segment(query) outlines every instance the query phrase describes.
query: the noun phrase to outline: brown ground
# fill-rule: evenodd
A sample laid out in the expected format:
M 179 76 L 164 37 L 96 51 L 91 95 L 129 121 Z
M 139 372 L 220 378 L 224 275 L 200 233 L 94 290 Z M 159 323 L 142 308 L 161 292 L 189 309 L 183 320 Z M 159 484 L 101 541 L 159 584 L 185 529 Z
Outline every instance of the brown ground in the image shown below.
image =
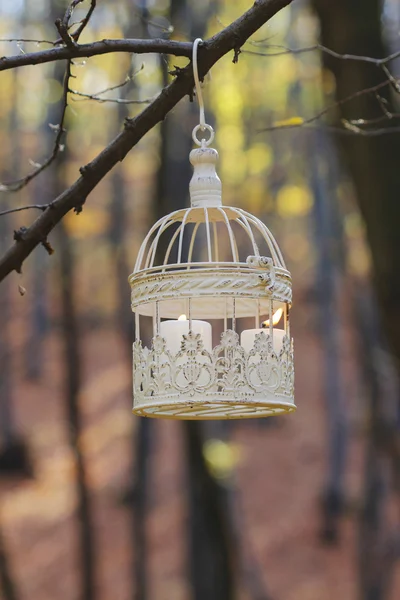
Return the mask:
M 253 555 L 275 600 L 356 600 L 355 541 L 354 513 L 349 512 L 342 522 L 340 546 L 322 547 L 317 536 L 319 524 L 319 497 L 324 480 L 326 455 L 325 414 L 321 391 L 321 350 L 315 337 L 304 327 L 298 329 L 296 339 L 296 385 L 297 413 L 280 419 L 275 427 L 258 427 L 242 421 L 235 425 L 233 437 L 240 448 L 237 482 L 243 544 Z M 45 372 L 41 384 L 19 382 L 15 396 L 19 427 L 29 440 L 35 460 L 35 480 L 2 480 L 1 523 L 22 600 L 74 600 L 79 598 L 75 542 L 73 464 L 67 443 L 62 398 L 62 379 L 59 342 L 54 335 L 47 343 Z M 128 600 L 131 596 L 129 581 L 132 558 L 130 552 L 131 521 L 129 509 L 121 506 L 119 496 L 130 480 L 131 429 L 134 419 L 130 414 L 129 369 L 115 331 L 109 329 L 85 337 L 85 382 L 82 398 L 86 427 L 82 443 L 88 466 L 94 506 L 99 600 Z M 156 421 L 152 466 L 151 514 L 149 519 L 151 600 L 187 600 L 189 596 L 185 575 L 184 531 L 186 515 L 179 423 Z M 355 439 L 351 445 L 347 476 L 347 490 L 353 506 L 360 497 L 361 444 Z M 348 411 L 354 427 L 359 402 L 350 345 L 346 344 L 347 351 L 343 358 L 344 381 L 348 396 Z M 399 578 L 392 599 L 400 597 Z M 17 352 L 16 369 L 21 370 Z

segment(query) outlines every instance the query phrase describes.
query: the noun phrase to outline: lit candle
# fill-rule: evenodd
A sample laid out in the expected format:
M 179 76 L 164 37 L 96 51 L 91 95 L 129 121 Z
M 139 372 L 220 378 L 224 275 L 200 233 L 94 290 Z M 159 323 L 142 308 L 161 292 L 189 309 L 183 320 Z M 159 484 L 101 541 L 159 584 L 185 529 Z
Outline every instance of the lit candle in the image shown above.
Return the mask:
M 245 330 L 241 333 L 241 345 L 247 353 L 253 348 L 256 335 L 263 332 L 267 335 L 269 334 L 269 319 L 263 323 L 263 328 L 257 328 Z M 283 343 L 283 339 L 285 332 L 283 329 L 273 328 L 273 347 L 276 354 L 279 354 Z M 274 313 L 273 318 L 273 324 L 277 324 L 281 318 L 284 310 L 280 308 Z
M 183 340 L 183 335 L 187 335 L 189 332 L 189 320 L 187 320 L 186 315 L 182 315 L 176 320 L 169 320 L 160 323 L 160 336 L 166 340 L 166 346 L 172 355 L 176 355 L 181 349 L 181 343 Z M 203 342 L 204 349 L 211 353 L 212 349 L 212 328 L 210 323 L 200 320 L 191 320 L 191 331 L 195 334 L 200 334 Z

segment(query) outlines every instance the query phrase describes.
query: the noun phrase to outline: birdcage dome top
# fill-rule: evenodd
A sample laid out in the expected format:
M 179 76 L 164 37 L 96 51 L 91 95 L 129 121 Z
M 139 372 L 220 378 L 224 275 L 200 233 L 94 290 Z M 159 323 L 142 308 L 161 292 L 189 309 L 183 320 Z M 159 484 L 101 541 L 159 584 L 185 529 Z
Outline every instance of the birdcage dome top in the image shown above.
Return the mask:
M 240 208 L 221 206 L 211 207 L 192 207 L 175 211 L 163 217 L 153 225 L 143 242 L 140 249 L 131 279 L 140 272 L 166 271 L 172 269 L 201 267 L 204 263 L 213 264 L 225 264 L 229 267 L 237 268 L 249 264 L 248 257 L 258 258 L 267 256 L 274 267 L 288 272 L 279 247 L 269 229 L 256 217 Z
M 236 312 L 240 316 L 246 316 L 250 309 L 245 299 L 256 294 L 263 301 L 272 294 L 276 301 L 291 302 L 291 279 L 278 246 L 270 231 L 258 218 L 239 208 L 216 206 L 192 207 L 171 213 L 160 219 L 150 230 L 141 246 L 133 273 L 130 277 L 132 289 L 132 307 L 140 310 L 142 314 L 152 314 L 150 303 L 156 299 L 164 301 L 160 307 L 162 316 L 173 317 L 185 311 L 184 298 L 190 295 L 194 300 L 197 314 L 204 318 L 218 316 L 219 309 L 225 310 L 225 302 L 218 302 L 218 297 L 237 296 Z M 211 305 L 207 305 L 205 297 L 215 296 Z

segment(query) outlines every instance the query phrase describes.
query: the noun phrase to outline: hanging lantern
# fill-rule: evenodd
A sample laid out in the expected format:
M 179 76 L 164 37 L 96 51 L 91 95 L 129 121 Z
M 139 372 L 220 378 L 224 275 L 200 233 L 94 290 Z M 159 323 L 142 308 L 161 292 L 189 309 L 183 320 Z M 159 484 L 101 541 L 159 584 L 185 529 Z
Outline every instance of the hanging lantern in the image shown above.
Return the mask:
M 217 151 L 209 147 L 214 137 L 213 129 L 206 123 L 197 69 L 197 45 L 202 40 L 196 40 L 193 49 L 193 65 L 197 96 L 200 106 L 200 124 L 193 130 L 193 139 L 199 147 L 189 154 L 194 171 L 190 186 L 191 207 L 176 211 L 160 219 L 150 230 L 141 246 L 133 273 L 130 277 L 132 308 L 135 314 L 135 341 L 133 347 L 133 371 L 134 413 L 143 416 L 183 419 L 230 419 L 271 416 L 295 411 L 293 345 L 289 328 L 289 312 L 292 296 L 291 277 L 278 246 L 269 229 L 257 218 L 244 210 L 222 205 L 220 180 L 216 172 Z M 209 132 L 209 140 L 198 139 L 199 130 Z M 151 330 L 147 343 L 142 343 L 142 333 Z

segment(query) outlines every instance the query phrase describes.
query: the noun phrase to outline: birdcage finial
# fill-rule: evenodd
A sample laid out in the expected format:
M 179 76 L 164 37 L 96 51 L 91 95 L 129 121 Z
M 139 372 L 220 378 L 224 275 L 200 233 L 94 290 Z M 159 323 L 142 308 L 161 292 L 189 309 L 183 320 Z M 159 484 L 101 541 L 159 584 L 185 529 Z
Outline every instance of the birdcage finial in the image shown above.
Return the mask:
M 221 192 L 222 188 L 221 181 L 216 172 L 216 163 L 218 159 L 218 153 L 215 149 L 206 147 L 191 150 L 190 157 L 190 161 L 194 168 L 193 175 L 189 185 L 191 202 L 191 207 L 213 207 L 222 205 Z

